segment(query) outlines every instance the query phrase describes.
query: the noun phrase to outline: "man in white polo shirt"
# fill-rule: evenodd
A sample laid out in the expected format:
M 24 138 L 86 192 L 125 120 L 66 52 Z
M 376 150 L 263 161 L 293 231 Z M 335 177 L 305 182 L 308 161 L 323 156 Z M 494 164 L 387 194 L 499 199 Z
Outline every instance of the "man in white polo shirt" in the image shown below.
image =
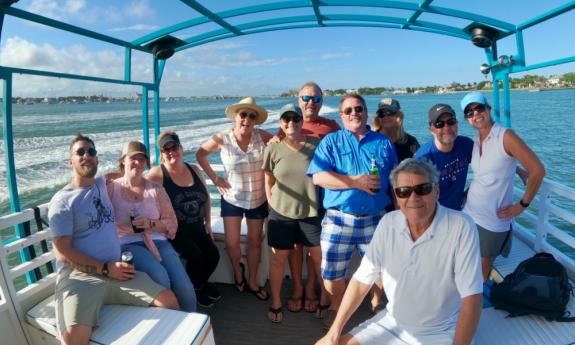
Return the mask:
M 334 323 L 326 335 L 316 344 L 470 344 L 476 331 L 482 307 L 482 279 L 478 235 L 473 221 L 464 213 L 443 207 L 438 202 L 438 172 L 430 162 L 406 159 L 390 173 L 390 177 L 400 210 L 386 214 L 378 225 L 363 260 L 348 286 Z M 360 304 L 377 278 L 381 278 L 389 301 L 387 308 L 355 328 L 349 333 L 341 336 L 343 327 Z

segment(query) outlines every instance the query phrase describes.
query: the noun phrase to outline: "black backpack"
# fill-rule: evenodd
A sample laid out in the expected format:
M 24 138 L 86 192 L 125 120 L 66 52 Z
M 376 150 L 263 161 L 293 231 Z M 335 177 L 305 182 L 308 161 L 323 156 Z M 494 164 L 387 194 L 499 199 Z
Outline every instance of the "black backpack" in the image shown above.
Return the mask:
M 490 297 L 492 303 L 495 308 L 507 311 L 510 317 L 525 315 L 540 315 L 551 321 L 570 322 L 575 321 L 575 317 L 569 317 L 569 313 L 565 310 L 573 291 L 568 279 L 567 273 L 564 267 L 550 253 L 539 253 L 520 263 L 513 273 L 506 276 L 502 282 L 492 287 Z

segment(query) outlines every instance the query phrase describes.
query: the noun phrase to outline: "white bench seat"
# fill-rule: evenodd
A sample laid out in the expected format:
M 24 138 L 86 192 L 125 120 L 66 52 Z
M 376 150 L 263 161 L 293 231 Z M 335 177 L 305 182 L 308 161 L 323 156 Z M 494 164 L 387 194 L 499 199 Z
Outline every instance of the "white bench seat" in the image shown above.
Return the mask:
M 491 345 L 495 344 L 516 345 L 562 345 L 575 343 L 575 323 L 563 322 L 550 322 L 539 316 L 523 316 L 512 318 L 507 317 L 507 312 L 488 307 L 483 309 L 478 330 L 475 339 L 477 345 Z M 497 281 L 513 271 L 520 262 L 533 256 L 535 252 L 515 236 L 512 246 L 512 250 L 508 258 L 498 257 L 494 263 L 495 277 Z M 575 298 L 571 297 L 567 310 L 575 316 Z
M 96 344 L 116 344 L 129 345 L 133 344 L 146 345 L 161 344 L 210 345 L 215 344 L 209 317 L 203 314 L 195 313 L 190 313 L 160 308 L 147 308 L 118 305 L 104 305 L 100 312 L 100 325 L 92 332 L 91 343 Z M 30 309 L 26 314 L 28 324 L 54 336 L 57 335 L 54 298 L 51 296 Z

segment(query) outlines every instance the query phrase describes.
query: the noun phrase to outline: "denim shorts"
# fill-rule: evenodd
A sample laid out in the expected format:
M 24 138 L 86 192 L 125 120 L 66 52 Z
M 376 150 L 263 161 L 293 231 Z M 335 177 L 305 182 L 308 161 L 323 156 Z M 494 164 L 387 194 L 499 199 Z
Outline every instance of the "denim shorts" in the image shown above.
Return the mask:
M 268 215 L 268 204 L 266 200 L 262 205 L 252 209 L 247 209 L 236 206 L 231 204 L 225 200 L 222 195 L 221 199 L 220 212 L 220 217 L 244 217 L 244 215 L 246 219 L 265 219 Z

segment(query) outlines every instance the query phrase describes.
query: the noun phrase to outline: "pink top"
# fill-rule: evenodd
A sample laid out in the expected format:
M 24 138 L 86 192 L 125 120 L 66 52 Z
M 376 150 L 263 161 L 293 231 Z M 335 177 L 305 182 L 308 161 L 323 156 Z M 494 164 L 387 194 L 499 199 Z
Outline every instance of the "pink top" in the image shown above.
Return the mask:
M 124 177 L 111 182 L 108 186 L 108 193 L 114 208 L 116 226 L 120 229 L 132 231 L 130 216 L 131 209 L 136 208 L 140 214 L 152 220 L 159 220 L 171 233 L 177 231 L 177 219 L 169 198 L 164 188 L 160 185 L 145 179 L 145 189 L 142 201 L 137 202 L 125 199 L 123 191 L 127 189 L 124 185 Z M 120 240 L 122 244 L 144 241 L 142 234 L 134 234 L 129 236 L 121 236 Z M 153 240 L 166 240 L 165 235 L 155 232 L 149 232 L 149 237 Z

